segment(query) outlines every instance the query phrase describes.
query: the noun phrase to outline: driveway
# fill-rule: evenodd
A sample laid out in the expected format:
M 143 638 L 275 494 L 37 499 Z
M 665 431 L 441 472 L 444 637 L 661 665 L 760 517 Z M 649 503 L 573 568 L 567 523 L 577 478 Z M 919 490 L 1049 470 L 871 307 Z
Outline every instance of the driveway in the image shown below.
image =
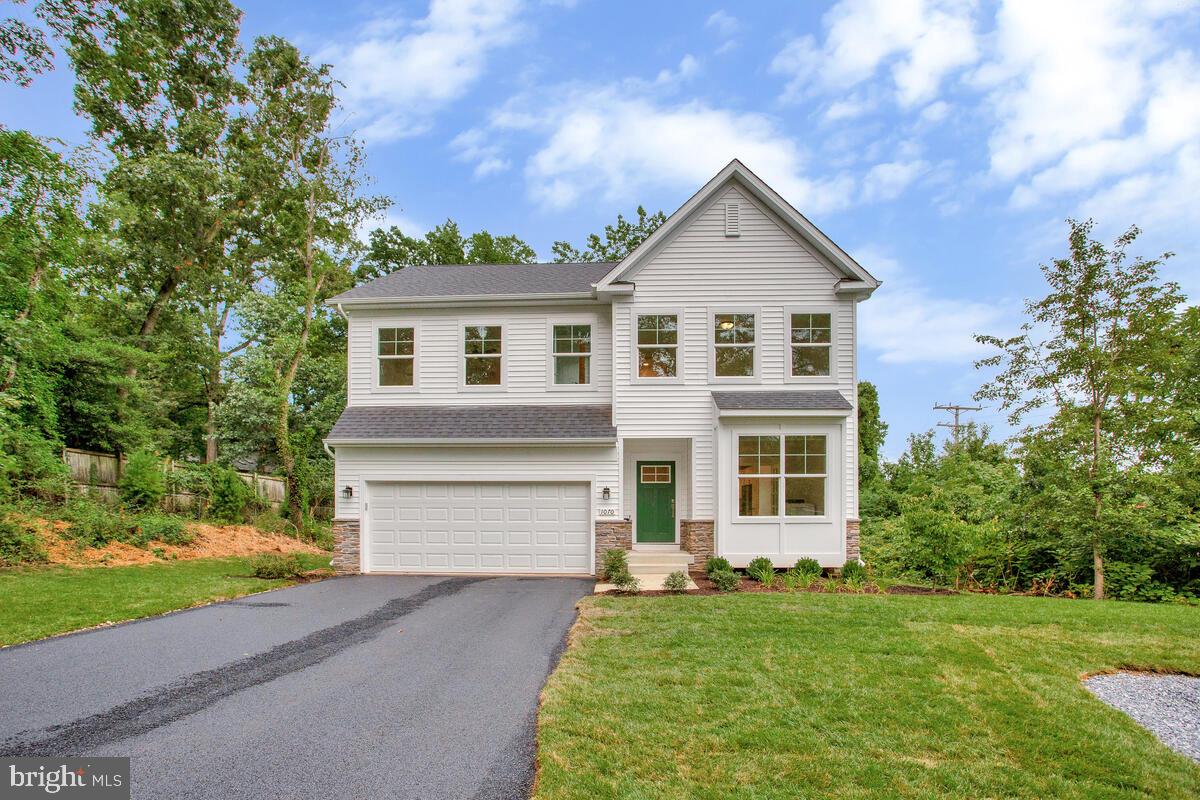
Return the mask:
M 533 776 L 536 698 L 562 647 L 578 599 L 591 591 L 591 580 L 567 578 L 470 578 L 360 576 L 285 589 L 133 623 L 0 650 L 0 754 L 131 756 L 133 796 L 139 798 L 510 798 L 527 796 Z

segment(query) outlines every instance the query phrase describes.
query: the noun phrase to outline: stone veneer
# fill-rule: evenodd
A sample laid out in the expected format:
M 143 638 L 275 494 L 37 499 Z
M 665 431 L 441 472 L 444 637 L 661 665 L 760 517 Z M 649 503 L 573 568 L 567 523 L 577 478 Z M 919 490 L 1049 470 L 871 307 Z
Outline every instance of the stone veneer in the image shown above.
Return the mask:
M 632 523 L 628 520 L 596 520 L 595 525 L 595 568 L 598 575 L 603 561 L 603 554 L 610 549 L 632 549 Z
M 846 522 L 846 554 L 847 560 L 856 560 L 860 559 L 860 519 L 848 519 Z
M 715 555 L 714 520 L 680 520 L 680 547 L 694 557 L 696 565 L 702 565 L 709 558 Z
M 335 554 L 330 562 L 336 574 L 343 575 L 357 574 L 361 573 L 360 560 L 360 524 L 358 519 L 334 519 L 333 524 L 334 548 Z

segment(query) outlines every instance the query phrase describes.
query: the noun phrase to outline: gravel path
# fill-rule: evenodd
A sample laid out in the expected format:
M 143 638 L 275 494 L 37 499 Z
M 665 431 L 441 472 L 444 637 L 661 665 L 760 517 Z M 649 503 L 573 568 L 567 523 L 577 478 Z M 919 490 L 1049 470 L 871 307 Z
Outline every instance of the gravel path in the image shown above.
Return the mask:
M 1124 712 L 1152 732 L 1167 746 L 1195 760 L 1200 763 L 1200 678 L 1183 676 L 1123 672 L 1096 676 L 1084 681 L 1085 686 L 1102 701 Z

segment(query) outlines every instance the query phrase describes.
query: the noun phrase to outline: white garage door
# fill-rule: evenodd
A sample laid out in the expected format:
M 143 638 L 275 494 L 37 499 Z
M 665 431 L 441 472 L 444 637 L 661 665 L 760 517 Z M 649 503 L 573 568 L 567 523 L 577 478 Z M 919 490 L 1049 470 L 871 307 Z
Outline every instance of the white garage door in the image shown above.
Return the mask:
M 428 483 L 373 483 L 369 485 L 367 555 L 367 571 L 562 573 L 588 573 L 590 548 L 589 488 L 581 483 Z

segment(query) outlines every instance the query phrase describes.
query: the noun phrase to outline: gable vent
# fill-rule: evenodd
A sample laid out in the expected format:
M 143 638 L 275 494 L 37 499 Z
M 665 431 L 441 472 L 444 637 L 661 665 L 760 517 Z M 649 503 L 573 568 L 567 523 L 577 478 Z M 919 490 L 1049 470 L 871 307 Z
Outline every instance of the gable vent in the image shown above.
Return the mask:
M 740 230 L 739 226 L 740 216 L 740 205 L 737 203 L 726 203 L 724 207 L 725 211 L 725 237 L 736 237 L 740 236 Z

